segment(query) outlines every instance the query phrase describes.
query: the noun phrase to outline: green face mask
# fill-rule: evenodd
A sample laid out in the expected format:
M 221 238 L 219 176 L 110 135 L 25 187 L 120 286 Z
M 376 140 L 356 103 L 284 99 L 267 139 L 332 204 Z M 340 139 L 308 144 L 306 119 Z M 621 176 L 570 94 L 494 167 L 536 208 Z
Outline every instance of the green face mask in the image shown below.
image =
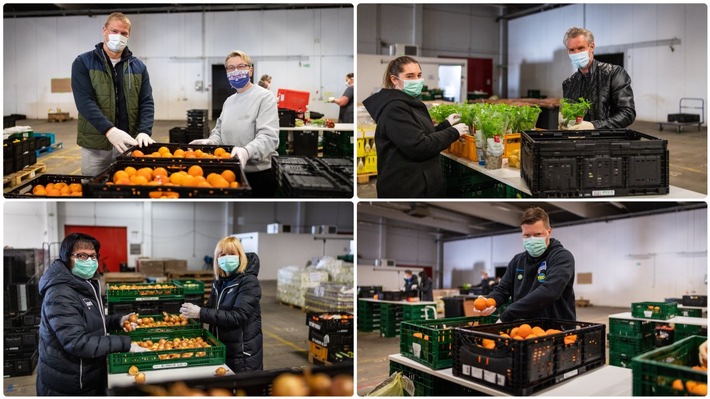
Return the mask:
M 402 80 L 400 79 L 403 83 L 402 91 L 407 94 L 413 97 L 416 97 L 420 95 L 423 87 L 423 79 L 409 80 Z
M 229 274 L 230 274 L 239 267 L 240 263 L 240 257 L 237 255 L 226 255 L 218 258 L 218 266 L 224 271 Z
M 538 257 L 544 253 L 547 248 L 546 237 L 531 237 L 523 239 L 523 245 L 525 249 L 530 255 L 534 257 Z
M 98 268 L 98 260 L 89 258 L 88 260 L 75 259 L 74 266 L 72 269 L 72 273 L 78 277 L 85 279 L 89 279 L 93 277 L 96 272 Z

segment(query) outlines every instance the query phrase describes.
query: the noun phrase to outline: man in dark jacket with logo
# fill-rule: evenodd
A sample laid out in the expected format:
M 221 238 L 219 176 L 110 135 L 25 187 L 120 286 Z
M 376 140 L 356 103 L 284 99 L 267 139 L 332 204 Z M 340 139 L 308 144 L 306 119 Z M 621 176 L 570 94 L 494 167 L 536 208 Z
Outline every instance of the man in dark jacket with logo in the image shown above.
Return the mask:
M 260 304 L 261 290 L 258 276 L 260 265 L 257 253 L 246 253 L 238 239 L 234 237 L 226 237 L 216 245 L 214 261 L 215 277 L 207 306 L 202 308 L 190 303 L 184 303 L 180 310 L 182 315 L 210 325 L 210 331 L 226 346 L 226 364 L 234 373 L 263 370 L 263 339 Z
M 601 62 L 594 59 L 594 36 L 588 29 L 573 27 L 566 32 L 563 41 L 576 72 L 563 82 L 563 98 L 576 101 L 581 97 L 590 102 L 591 107 L 585 116 L 582 122 L 565 128 L 571 130 L 584 130 L 625 128 L 633 123 L 636 115 L 633 92 L 631 86 L 631 78 L 625 70 L 619 66 Z
M 423 82 L 421 69 L 419 64 L 413 57 L 403 56 L 390 61 L 383 77 L 383 89 L 364 100 L 363 104 L 376 123 L 375 141 L 377 153 L 377 198 L 407 198 L 444 197 L 445 193 L 439 153 L 447 148 L 464 134 L 468 133 L 468 127 L 460 121 L 460 115 L 453 114 L 434 126 L 425 104 L 417 98 L 421 93 Z
M 39 282 L 39 293 L 42 299 L 36 390 L 38 396 L 102 396 L 107 394 L 107 373 L 106 358 L 109 353 L 135 351 L 142 351 L 137 345 L 131 346 L 130 336 L 122 335 L 108 335 L 109 331 L 120 330 L 122 324 L 130 315 L 113 315 L 105 316 L 98 279 L 94 278 L 98 265 L 99 241 L 85 234 L 74 233 L 66 237 L 61 244 L 60 255 L 44 273 Z
M 574 256 L 557 240 L 550 237 L 552 229 L 549 224 L 549 217 L 543 209 L 535 207 L 526 210 L 521 218 L 524 251 L 513 258 L 500 282 L 490 294 L 498 305 L 506 303 L 512 296 L 512 302 L 500 316 L 502 323 L 523 319 L 541 318 L 567 320 L 576 320 L 575 297 L 573 288 L 575 269 Z M 482 315 L 490 315 L 496 308 L 491 307 L 481 312 Z
M 72 89 L 78 112 L 78 130 L 77 143 L 82 149 L 82 175 L 96 176 L 110 165 L 116 157 L 127 150 L 129 146 L 146 146 L 155 142 L 151 137 L 154 118 L 154 105 L 148 72 L 145 64 L 133 55 L 127 47 L 127 42 L 130 35 L 131 23 L 125 15 L 117 12 L 108 16 L 103 29 L 104 41 L 96 45 L 94 50 L 79 55 L 72 64 Z

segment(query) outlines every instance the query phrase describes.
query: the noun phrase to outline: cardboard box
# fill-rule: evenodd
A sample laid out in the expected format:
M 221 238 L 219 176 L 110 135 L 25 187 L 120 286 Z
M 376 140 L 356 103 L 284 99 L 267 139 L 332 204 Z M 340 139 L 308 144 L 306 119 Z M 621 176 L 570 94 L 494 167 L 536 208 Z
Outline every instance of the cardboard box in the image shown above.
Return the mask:
M 187 271 L 187 260 L 181 259 L 166 259 L 164 263 L 164 272 L 166 275 L 170 273 L 177 272 L 182 272 Z
M 474 303 L 475 299 L 466 299 L 465 298 L 463 308 L 464 306 L 464 315 L 465 317 L 469 317 L 474 316 L 473 312 L 474 308 Z
M 136 262 L 138 263 L 137 272 L 143 274 L 148 277 L 160 277 L 165 276 L 165 260 L 163 259 L 147 258 L 149 259 L 140 259 Z

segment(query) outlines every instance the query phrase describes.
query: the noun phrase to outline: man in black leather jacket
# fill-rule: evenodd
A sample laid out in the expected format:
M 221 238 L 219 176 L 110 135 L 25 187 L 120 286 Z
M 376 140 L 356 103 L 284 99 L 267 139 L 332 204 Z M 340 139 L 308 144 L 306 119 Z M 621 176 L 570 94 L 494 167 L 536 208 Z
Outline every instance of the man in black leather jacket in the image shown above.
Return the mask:
M 595 60 L 593 56 L 595 47 L 593 34 L 588 29 L 573 27 L 566 32 L 563 41 L 573 65 L 578 70 L 563 82 L 563 97 L 575 101 L 582 97 L 591 103 L 591 107 L 585 116 L 583 122 L 564 128 L 574 130 L 583 130 L 624 128 L 632 124 L 636 116 L 634 100 L 630 76 L 622 67 Z

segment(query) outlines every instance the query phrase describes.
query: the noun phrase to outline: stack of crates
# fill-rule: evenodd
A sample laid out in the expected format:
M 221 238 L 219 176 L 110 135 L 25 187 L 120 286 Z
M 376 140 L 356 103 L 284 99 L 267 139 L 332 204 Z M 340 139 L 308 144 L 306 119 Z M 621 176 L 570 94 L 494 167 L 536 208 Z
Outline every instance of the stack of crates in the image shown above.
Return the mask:
M 6 175 L 21 170 L 25 167 L 37 163 L 36 143 L 33 136 L 33 131 L 20 134 L 14 134 L 8 139 L 3 139 L 3 174 Z
M 375 302 L 362 300 L 358 300 L 357 325 L 358 331 L 365 332 L 372 332 L 376 330 L 379 330 L 381 321 L 379 304 Z
M 357 161 L 356 163 L 357 167 L 357 173 L 365 175 L 373 174 L 377 174 L 377 154 L 375 144 L 375 136 L 374 138 L 375 131 L 373 127 L 369 129 L 360 128 L 358 132 L 356 153 Z
M 352 131 L 333 131 L 325 130 L 323 133 L 323 155 L 327 157 L 352 157 L 354 145 L 353 141 L 354 137 Z
M 394 337 L 399 335 L 400 326 L 403 316 L 403 305 L 388 303 L 380 303 L 380 336 L 385 337 Z
M 160 314 L 163 312 L 174 314 L 179 313 L 180 306 L 184 303 L 184 291 L 183 287 L 171 282 L 166 283 L 123 283 L 107 284 L 107 292 L 108 314 L 126 314 L 134 312 L 140 314 Z
M 188 303 L 192 303 L 199 306 L 204 306 L 206 301 L 205 300 L 205 282 L 200 280 L 192 279 L 173 279 L 172 282 L 176 285 L 183 288 L 184 301 Z
M 38 332 L 40 320 L 39 309 L 17 313 L 12 315 L 6 314 L 6 320 L 4 324 L 4 375 L 11 377 L 32 375 L 37 363 L 38 353 Z
M 667 346 L 649 352 L 634 358 L 632 362 L 633 382 L 633 396 L 707 396 L 707 384 L 708 380 L 707 369 L 703 369 L 699 362 L 699 346 L 707 340 L 707 336 L 691 336 Z
M 208 120 L 208 110 L 202 109 L 192 109 L 187 111 L 187 118 L 186 139 L 188 143 L 193 140 L 206 138 L 210 135 L 210 130 Z
M 631 368 L 631 359 L 636 356 L 649 351 L 655 349 L 655 322 L 646 320 L 623 319 L 609 318 L 609 332 L 608 336 L 609 344 L 609 364 L 615 366 Z
M 307 312 L 306 322 L 309 327 L 309 331 L 310 351 L 309 358 L 314 358 L 324 363 L 334 363 L 341 362 L 352 357 L 354 337 L 353 333 L 354 317 L 351 313 L 343 313 L 329 312 L 325 313 Z

